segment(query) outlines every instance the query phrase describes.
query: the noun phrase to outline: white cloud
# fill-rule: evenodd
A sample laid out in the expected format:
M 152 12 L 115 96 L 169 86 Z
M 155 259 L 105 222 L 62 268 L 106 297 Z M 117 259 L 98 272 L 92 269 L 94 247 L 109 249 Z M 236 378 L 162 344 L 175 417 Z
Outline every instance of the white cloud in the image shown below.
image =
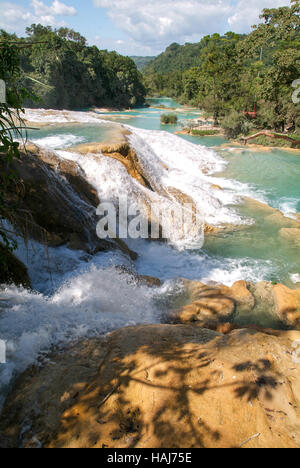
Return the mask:
M 216 32 L 223 33 L 229 30 L 233 30 L 237 32 L 248 32 L 253 24 L 257 23 L 260 12 L 264 8 L 281 6 L 289 4 L 289 0 L 240 0 L 236 1 L 230 0 L 152 0 L 144 3 L 139 0 L 93 0 L 96 7 L 106 8 L 111 19 L 121 30 L 127 33 L 132 41 L 154 52 L 158 52 L 172 42 L 176 41 L 181 43 L 197 41 L 204 35 Z
M 33 23 L 40 23 L 44 25 L 57 26 L 62 26 L 66 24 L 64 20 L 60 17 L 67 16 L 74 16 L 78 13 L 74 7 L 70 7 L 57 0 L 54 0 L 52 4 L 49 7 L 40 0 L 32 0 L 29 7 L 27 9 L 20 7 L 20 6 L 10 2 L 0 2 L 0 27 L 10 32 L 23 33 L 25 28 Z
M 31 6 L 32 6 L 36 15 L 41 16 L 75 16 L 77 12 L 76 11 L 75 7 L 70 7 L 61 2 L 57 0 L 54 0 L 52 5 L 48 6 L 44 4 L 41 0 L 32 0 L 31 2 Z
M 228 18 L 228 23 L 230 28 L 236 32 L 247 32 L 254 24 L 258 24 L 259 20 L 259 16 L 263 8 L 276 8 L 281 6 L 285 6 L 291 3 L 287 0 L 239 0 L 237 5 L 234 10 L 233 14 Z

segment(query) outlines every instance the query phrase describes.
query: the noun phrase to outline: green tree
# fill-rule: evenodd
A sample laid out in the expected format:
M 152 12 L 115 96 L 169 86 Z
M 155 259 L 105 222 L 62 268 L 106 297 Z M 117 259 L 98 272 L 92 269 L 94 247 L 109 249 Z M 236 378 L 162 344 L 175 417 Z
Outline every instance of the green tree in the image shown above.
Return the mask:
M 6 268 L 6 254 L 14 249 L 16 246 L 15 242 L 10 241 L 7 232 L 2 223 L 3 220 L 11 220 L 11 212 L 6 204 L 4 196 L 5 190 L 9 184 L 14 183 L 14 176 L 10 166 L 13 158 L 19 157 L 19 144 L 16 140 L 23 137 L 24 124 L 21 118 L 22 106 L 24 99 L 28 98 L 29 94 L 22 84 L 22 72 L 20 67 L 19 52 L 15 38 L 7 35 L 1 31 L 0 40 L 0 80 L 4 81 L 6 85 L 6 102 L 0 102 L 0 157 L 1 161 L 0 182 L 0 238 L 1 254 L 0 258 L 1 268 Z
M 30 41 L 34 43 L 33 48 L 25 50 L 22 56 L 22 66 L 28 77 L 27 83 L 34 92 L 40 96 L 42 107 L 60 109 L 71 109 L 108 106 L 115 107 L 131 107 L 143 104 L 146 91 L 143 85 L 142 75 L 138 71 L 134 62 L 128 57 L 124 57 L 114 52 L 101 51 L 95 46 L 91 47 L 87 46 L 86 39 L 78 33 L 71 29 L 66 28 L 54 29 L 40 25 L 33 25 L 26 30 Z M 34 106 L 35 102 L 29 101 L 25 105 Z

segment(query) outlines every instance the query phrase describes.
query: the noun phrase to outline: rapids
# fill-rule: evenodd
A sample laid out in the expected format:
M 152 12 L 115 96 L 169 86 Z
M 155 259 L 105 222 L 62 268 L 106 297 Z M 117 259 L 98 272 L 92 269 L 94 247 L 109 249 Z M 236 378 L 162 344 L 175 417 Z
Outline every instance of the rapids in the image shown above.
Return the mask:
M 295 247 L 284 242 L 278 235 L 278 228 L 253 206 L 246 206 L 243 201 L 244 196 L 267 203 L 293 218 L 300 207 L 300 188 L 299 184 L 300 162 L 299 155 L 277 150 L 268 152 L 252 152 L 248 150 L 223 148 L 224 139 L 219 137 L 201 138 L 174 135 L 175 125 L 167 128 L 160 125 L 160 116 L 165 110 L 155 108 L 159 103 L 175 107 L 181 120 L 200 117 L 200 112 L 182 107 L 170 100 L 152 101 L 154 107 L 119 113 L 79 112 L 29 110 L 25 113 L 27 121 L 43 125 L 38 132 L 30 132 L 29 138 L 40 146 L 56 150 L 59 157 L 76 161 L 81 167 L 89 183 L 95 187 L 101 200 L 114 200 L 123 193 L 136 202 L 145 198 L 166 202 L 162 192 L 172 186 L 192 198 L 208 223 L 217 227 L 226 223 L 233 226 L 232 231 L 207 238 L 202 249 L 192 249 L 183 244 L 129 240 L 128 245 L 140 255 L 135 264 L 118 252 L 99 253 L 94 257 L 62 247 L 46 251 L 41 245 L 31 241 L 27 247 L 20 238 L 16 255 L 27 265 L 34 291 L 29 291 L 13 286 L 2 286 L 0 290 L 0 339 L 7 342 L 7 363 L 0 366 L 0 393 L 3 397 L 14 376 L 31 364 L 40 361 L 49 349 L 80 338 L 106 332 L 120 327 L 140 323 L 157 323 L 181 291 L 180 278 L 214 281 L 229 285 L 240 279 L 251 281 L 280 281 L 290 286 L 300 282 L 300 255 Z M 114 159 L 80 154 L 68 149 L 76 144 L 96 141 L 107 142 L 118 134 L 120 122 L 130 131 L 129 140 L 139 159 L 140 164 L 157 193 L 152 192 L 130 177 L 122 164 Z M 154 289 L 138 285 L 130 275 L 120 272 L 119 266 L 124 266 L 134 272 L 158 277 L 164 281 L 163 286 Z M 214 185 L 220 186 L 222 190 L 215 189 Z

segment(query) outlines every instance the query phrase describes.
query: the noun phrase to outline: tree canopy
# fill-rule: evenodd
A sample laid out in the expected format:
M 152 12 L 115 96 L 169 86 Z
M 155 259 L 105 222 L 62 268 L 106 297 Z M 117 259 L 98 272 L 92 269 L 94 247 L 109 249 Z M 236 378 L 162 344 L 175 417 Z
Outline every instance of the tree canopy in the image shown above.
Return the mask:
M 215 34 L 203 38 L 200 43 L 183 45 L 173 44 L 145 68 L 145 83 L 151 95 L 166 95 L 176 98 L 181 102 L 196 105 L 214 116 L 216 122 L 225 119 L 226 125 L 237 130 L 249 128 L 254 124 L 252 116 L 256 117 L 255 126 L 282 131 L 286 129 L 299 130 L 300 120 L 299 106 L 292 101 L 293 88 L 291 83 L 300 78 L 300 0 L 292 0 L 291 6 L 263 10 L 260 24 L 253 26 L 253 31 L 247 35 L 240 35 L 230 32 L 222 36 Z
M 20 46 L 20 62 L 25 78 L 25 85 L 33 93 L 40 97 L 38 104 L 29 98 L 25 102 L 25 106 L 42 106 L 46 108 L 67 109 L 87 108 L 93 106 L 107 106 L 121 108 L 125 108 L 142 105 L 144 101 L 145 91 L 142 81 L 142 77 L 135 64 L 129 57 L 124 57 L 114 52 L 99 49 L 95 46 L 89 47 L 85 38 L 73 30 L 66 28 L 53 29 L 49 26 L 34 25 L 26 29 L 27 38 L 18 38 L 14 35 L 9 35 L 4 31 L 0 31 L 0 43 L 4 41 L 13 41 Z

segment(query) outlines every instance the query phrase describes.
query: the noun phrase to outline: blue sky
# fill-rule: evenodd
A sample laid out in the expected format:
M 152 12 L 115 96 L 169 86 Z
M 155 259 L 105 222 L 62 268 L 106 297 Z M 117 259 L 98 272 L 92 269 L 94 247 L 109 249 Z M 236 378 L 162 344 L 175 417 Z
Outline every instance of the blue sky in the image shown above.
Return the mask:
M 237 32 L 249 32 L 252 25 L 257 23 L 259 14 L 262 8 L 271 8 L 290 4 L 289 0 L 129 0 L 18 0 L 0 1 L 0 28 L 19 34 L 24 34 L 25 28 L 32 23 L 40 23 L 57 27 L 64 25 L 77 30 L 87 38 L 90 44 L 95 44 L 101 48 L 105 48 L 129 55 L 155 55 L 164 50 L 166 46 L 175 41 L 181 43 L 199 41 L 204 35 L 216 32 L 223 33 L 230 30 Z

